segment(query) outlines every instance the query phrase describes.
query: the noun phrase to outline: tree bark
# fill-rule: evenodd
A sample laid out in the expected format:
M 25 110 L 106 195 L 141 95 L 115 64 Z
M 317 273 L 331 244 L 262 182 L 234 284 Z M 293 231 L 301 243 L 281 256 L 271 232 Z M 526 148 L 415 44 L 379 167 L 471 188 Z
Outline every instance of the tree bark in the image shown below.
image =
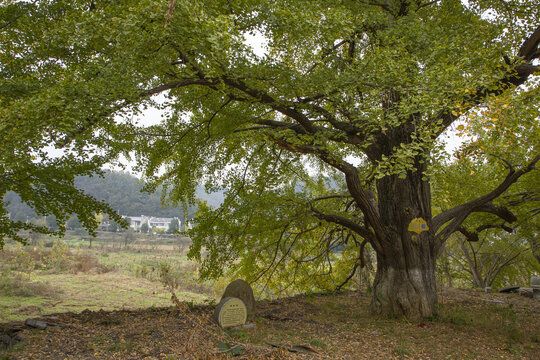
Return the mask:
M 416 320 L 436 315 L 438 302 L 436 289 L 435 264 L 435 259 L 429 256 L 423 261 L 410 263 L 411 258 L 405 259 L 408 257 L 403 255 L 386 262 L 378 256 L 377 271 L 374 282 L 372 304 L 373 310 L 377 313 L 392 317 L 399 317 L 404 316 L 410 320 Z M 403 267 L 396 267 L 395 264 L 403 261 L 408 264 Z
M 380 217 L 385 229 L 385 233 L 380 245 L 382 250 L 377 253 L 377 272 L 374 281 L 372 307 L 378 313 L 390 316 L 403 316 L 414 320 L 432 316 L 437 313 L 436 258 L 435 236 L 431 228 L 418 234 L 408 230 L 410 222 L 416 218 L 423 218 L 430 227 L 431 223 L 430 187 L 428 182 L 422 180 L 423 164 L 417 163 L 419 171 L 408 171 L 406 179 L 400 179 L 395 175 L 387 176 L 377 181 L 377 188 Z

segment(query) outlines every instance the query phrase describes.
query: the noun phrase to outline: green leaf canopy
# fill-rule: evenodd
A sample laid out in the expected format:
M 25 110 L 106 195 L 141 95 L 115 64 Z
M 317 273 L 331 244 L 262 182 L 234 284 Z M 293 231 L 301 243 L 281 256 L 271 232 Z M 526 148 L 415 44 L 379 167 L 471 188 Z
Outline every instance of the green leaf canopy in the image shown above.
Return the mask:
M 201 206 L 190 254 L 203 260 L 202 276 L 217 276 L 225 269 L 244 272 L 251 281 L 262 277 L 285 286 L 306 282 L 324 288 L 344 282 L 363 261 L 367 242 L 377 252 L 379 271 L 375 283 L 381 285 L 394 269 L 410 266 L 409 280 L 418 267 L 422 274 L 433 274 L 433 261 L 445 240 L 473 212 L 494 211 L 492 201 L 532 168 L 538 159 L 533 156 L 523 159 L 495 190 L 432 216 L 429 176 L 441 155 L 438 139 L 457 119 L 464 120 L 494 98 L 504 96 L 529 81 L 537 70 L 540 7 L 537 1 L 425 1 L 393 0 L 384 2 L 351 0 L 291 1 L 152 0 L 116 1 L 67 1 L 5 2 L 1 7 L 0 89 L 3 181 L 2 192 L 12 190 L 61 219 L 67 211 L 80 212 L 90 224 L 90 210 L 107 209 L 78 193 L 63 194 L 72 188 L 72 174 L 89 173 L 120 154 L 133 152 L 151 190 L 163 184 L 169 202 L 193 204 L 196 185 L 203 182 L 208 190 L 227 189 L 226 199 L 218 209 Z M 133 119 L 147 106 L 161 107 L 166 115 L 158 125 L 142 126 Z M 425 219 L 430 229 L 418 238 L 406 231 L 410 220 L 420 217 Z M 65 152 L 54 160 L 45 151 L 51 145 Z M 523 116 L 533 122 L 538 113 L 529 107 Z M 422 276 L 433 293 L 433 275 Z M 65 208 L 61 207 L 72 199 L 87 199 Z M 422 303 L 416 311 L 426 315 L 430 313 Z M 4 229 L 13 229 L 14 223 L 5 223 Z

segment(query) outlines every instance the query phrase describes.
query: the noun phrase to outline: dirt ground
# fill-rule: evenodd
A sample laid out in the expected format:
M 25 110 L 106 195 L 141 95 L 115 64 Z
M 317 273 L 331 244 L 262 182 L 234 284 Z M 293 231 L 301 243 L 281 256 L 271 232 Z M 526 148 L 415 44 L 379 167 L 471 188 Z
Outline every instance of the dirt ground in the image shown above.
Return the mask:
M 521 297 L 516 294 L 490 294 L 469 290 L 445 289 L 439 293 L 440 313 L 436 318 L 420 323 L 412 323 L 402 319 L 388 319 L 370 314 L 369 295 L 353 292 L 328 295 L 300 296 L 258 303 L 253 328 L 223 331 L 211 321 L 213 306 L 191 306 L 182 302 L 180 307 L 142 309 L 133 311 L 84 311 L 78 314 L 70 313 L 57 314 L 41 318 L 50 325 L 44 330 L 25 328 L 22 321 L 0 324 L 0 336 L 22 328 L 18 333 L 22 339 L 21 343 L 0 352 L 0 359 L 222 359 L 233 357 L 247 359 L 540 359 L 540 301 Z

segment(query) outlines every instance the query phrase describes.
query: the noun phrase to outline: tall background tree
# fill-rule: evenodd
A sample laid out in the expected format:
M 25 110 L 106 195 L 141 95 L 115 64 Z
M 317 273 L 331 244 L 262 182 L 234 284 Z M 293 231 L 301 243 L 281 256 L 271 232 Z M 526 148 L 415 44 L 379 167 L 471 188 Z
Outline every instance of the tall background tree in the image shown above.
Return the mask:
M 243 273 L 251 281 L 263 280 L 274 289 L 310 282 L 321 288 L 342 286 L 365 261 L 365 247 L 370 246 L 377 254 L 377 270 L 373 286 L 373 309 L 384 314 L 418 318 L 435 314 L 437 306 L 435 262 L 445 242 L 472 213 L 489 213 L 512 223 L 516 218 L 510 211 L 492 202 L 521 177 L 532 170 L 538 160 L 534 143 L 530 155 L 511 164 L 501 182 L 451 208 L 441 207 L 434 214 L 430 184 L 433 168 L 442 165 L 439 138 L 459 119 L 468 120 L 498 98 L 506 99 L 526 84 L 532 98 L 538 100 L 538 84 L 529 80 L 538 69 L 540 35 L 538 2 L 530 0 L 511 2 L 472 0 L 465 4 L 458 0 L 425 1 L 393 0 L 383 2 L 344 0 L 298 1 L 236 0 L 121 1 L 65 1 L 7 2 L 1 8 L 2 134 L 3 176 L 11 179 L 6 189 L 27 195 L 22 200 L 34 201 L 40 213 L 48 210 L 63 221 L 58 204 L 84 195 L 70 192 L 73 175 L 98 168 L 103 162 L 134 150 L 149 191 L 162 184 L 170 203 L 194 203 L 196 186 L 204 182 L 208 191 L 225 189 L 226 197 L 219 209 L 200 205 L 190 255 L 203 261 L 201 276 L 219 276 L 224 270 Z M 167 111 L 158 125 L 142 127 L 132 117 L 151 104 Z M 536 121 L 538 101 L 516 107 L 524 121 Z M 102 205 L 88 201 L 73 209 L 85 224 L 93 219 L 86 212 Z M 65 151 L 61 158 L 50 159 L 45 150 L 50 144 Z M 4 232 L 23 226 L 2 220 Z M 262 52 L 252 46 L 254 36 L 262 42 Z M 160 94 L 163 99 L 157 104 L 152 96 Z M 517 106 L 509 101 L 506 112 Z M 496 124 L 503 129 L 512 124 Z
M 172 234 L 177 232 L 180 228 L 180 224 L 178 218 L 173 218 L 168 227 L 167 232 L 168 233 Z

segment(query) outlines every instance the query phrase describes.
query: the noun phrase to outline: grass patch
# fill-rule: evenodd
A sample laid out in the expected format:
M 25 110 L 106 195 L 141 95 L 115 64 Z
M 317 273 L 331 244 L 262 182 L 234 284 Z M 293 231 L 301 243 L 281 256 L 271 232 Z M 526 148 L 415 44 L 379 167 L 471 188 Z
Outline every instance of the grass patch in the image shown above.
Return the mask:
M 438 316 L 430 320 L 446 323 L 457 325 L 468 325 L 474 323 L 474 315 L 465 307 L 460 304 L 453 304 L 439 307 L 439 315 Z
M 3 354 L 0 354 L 0 360 L 10 360 L 13 358 L 8 354 L 13 354 L 24 350 L 27 348 L 27 344 L 23 342 L 14 345 L 7 348 L 3 350 Z
M 327 347 L 327 345 L 322 341 L 316 338 L 314 338 L 309 341 L 309 345 L 323 349 L 326 349 Z
M 507 348 L 511 351 L 515 351 L 515 345 L 520 344 L 527 340 L 527 334 L 530 338 L 530 329 L 520 327 L 520 320 L 512 304 L 499 305 L 487 304 L 482 306 L 472 307 L 463 305 L 464 304 L 447 304 L 440 307 L 439 315 L 431 320 L 438 322 L 456 325 L 460 328 L 479 328 L 486 329 L 493 336 L 499 336 L 505 339 Z
M 24 318 L 24 314 L 18 312 L 27 307 L 26 316 L 62 312 L 79 312 L 86 309 L 99 310 L 130 309 L 171 305 L 169 292 L 161 281 L 160 268 L 165 264 L 169 266 L 169 280 L 174 284 L 177 297 L 182 301 L 188 301 L 199 304 L 214 296 L 210 283 L 202 284 L 196 280 L 196 266 L 183 255 L 173 251 L 174 245 L 166 245 L 169 251 L 153 245 L 153 251 L 147 251 L 148 246 L 139 246 L 133 245 L 129 248 L 120 250 L 120 246 L 114 249 L 104 241 L 103 249 L 94 242 L 92 248 L 67 241 L 49 241 L 47 246 L 43 243 L 33 246 L 7 245 L 0 253 L 0 315 L 6 321 Z
M 4 296 L 25 297 L 30 297 L 34 296 L 54 298 L 58 297 L 61 292 L 55 287 L 46 282 L 40 281 L 32 281 L 30 277 L 16 272 L 2 272 L 0 275 L 0 295 Z
M 123 342 L 122 341 L 120 342 L 116 342 L 105 347 L 106 350 L 113 352 L 129 352 L 134 350 L 137 346 L 135 342 L 131 341 L 127 341 Z
M 403 356 L 407 356 L 411 355 L 411 351 L 406 347 L 402 345 L 400 345 L 393 348 L 392 352 L 394 355 L 402 357 Z

